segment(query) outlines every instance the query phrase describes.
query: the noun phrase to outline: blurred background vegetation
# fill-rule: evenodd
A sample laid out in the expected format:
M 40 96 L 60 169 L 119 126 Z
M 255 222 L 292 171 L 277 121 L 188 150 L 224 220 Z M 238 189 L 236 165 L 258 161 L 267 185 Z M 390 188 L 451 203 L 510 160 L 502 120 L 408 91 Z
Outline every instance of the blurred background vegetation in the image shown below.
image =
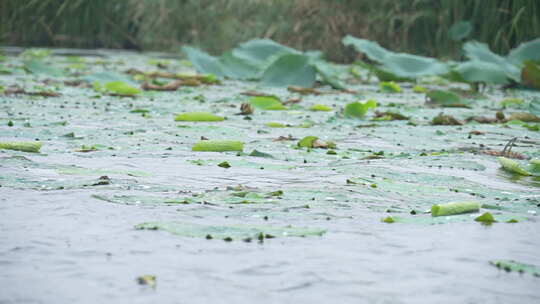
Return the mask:
M 181 45 L 186 44 L 197 46 L 213 54 L 218 54 L 242 42 L 256 37 L 273 39 L 281 43 L 301 50 L 316 49 L 324 51 L 328 59 L 344 62 L 354 60 L 355 52 L 341 45 L 341 38 L 347 34 L 376 41 L 388 48 L 393 50 L 446 58 L 460 58 L 461 42 L 449 39 L 449 28 L 458 21 L 467 20 L 473 25 L 469 38 L 488 43 L 494 51 L 503 54 L 520 43 L 540 37 L 540 1 L 536 0 L 289 0 L 64 0 L 1 0 L 0 5 L 0 44 L 14 46 L 33 46 L 95 48 L 126 48 L 144 50 L 177 51 Z

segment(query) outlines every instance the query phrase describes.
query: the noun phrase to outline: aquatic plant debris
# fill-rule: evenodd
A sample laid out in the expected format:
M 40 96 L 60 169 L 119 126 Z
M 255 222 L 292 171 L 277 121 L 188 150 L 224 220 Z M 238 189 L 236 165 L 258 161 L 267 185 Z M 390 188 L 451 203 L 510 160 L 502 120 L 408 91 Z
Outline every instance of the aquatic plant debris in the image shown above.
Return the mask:
M 540 267 L 534 265 L 521 263 L 513 260 L 496 260 L 494 261 L 490 261 L 490 264 L 498 268 L 507 272 L 513 272 L 513 271 L 521 273 L 528 273 L 536 277 L 540 277 Z

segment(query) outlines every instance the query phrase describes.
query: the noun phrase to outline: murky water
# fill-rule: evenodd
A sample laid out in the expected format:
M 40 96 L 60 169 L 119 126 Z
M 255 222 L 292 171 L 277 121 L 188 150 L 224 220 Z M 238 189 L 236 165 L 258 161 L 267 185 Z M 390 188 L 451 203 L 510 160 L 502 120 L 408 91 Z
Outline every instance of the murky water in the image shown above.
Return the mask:
M 500 170 L 495 156 L 462 151 L 481 145 L 499 151 L 511 137 L 525 138 L 512 150 L 538 158 L 540 137 L 538 133 L 516 126 L 468 124 L 463 126 L 430 126 L 429 121 L 441 111 L 463 119 L 471 115 L 493 116 L 503 95 L 497 91 L 487 93 L 488 98 L 472 109 L 428 109 L 423 106 L 423 95 L 406 90 L 400 94 L 379 94 L 375 85 L 357 85 L 361 97 L 344 94 L 308 96 L 289 111 L 256 111 L 251 121 L 237 114 L 240 104 L 248 98 L 239 93 L 252 89 L 273 93 L 285 99 L 294 95 L 285 90 L 257 88 L 256 84 L 225 81 L 223 85 L 183 88 L 176 92 L 146 92 L 134 99 L 99 95 L 91 89 L 67 87 L 58 79 L 42 84 L 46 76 L 33 77 L 18 69 L 20 60 L 10 57 L 8 63 L 14 74 L 0 76 L 4 88 L 15 83 L 29 90 L 35 87 L 58 88 L 61 97 L 0 96 L 0 141 L 39 139 L 44 144 L 40 154 L 0 150 L 0 303 L 317 303 L 331 300 L 341 303 L 537 303 L 540 299 L 539 278 L 530 274 L 508 273 L 490 265 L 489 261 L 507 259 L 540 266 L 540 225 L 537 216 L 540 193 L 537 181 L 529 177 L 517 178 Z M 283 237 L 247 242 L 234 238 L 232 242 L 163 231 L 137 230 L 133 227 L 144 222 L 200 224 L 223 227 L 251 226 L 325 229 L 323 236 Z M 480 213 L 450 216 L 436 221 L 423 212 L 435 204 L 464 199 L 496 206 L 501 210 L 487 209 L 500 221 L 486 227 L 472 220 Z M 378 122 L 345 119 L 335 114 L 346 102 L 376 98 L 380 111 L 393 110 L 412 117 L 418 126 L 408 125 L 406 121 Z M 87 58 L 84 71 L 97 70 L 155 69 L 145 56 L 127 54 L 98 59 L 110 64 L 96 64 L 97 59 Z M 202 137 L 245 141 L 244 154 L 191 152 L 191 146 Z M 312 134 L 337 143 L 336 156 L 319 149 L 310 151 L 295 148 L 297 141 L 273 141 L 276 137 L 290 135 L 298 139 Z M 174 122 L 174 113 L 202 110 L 227 116 L 227 121 L 211 123 Z M 309 128 L 268 128 L 265 123 L 275 121 L 296 125 L 308 121 L 314 124 Z M 137 284 L 136 277 L 146 274 L 157 276 L 156 288 Z M 315 102 L 333 106 L 336 111 L 320 113 L 306 110 Z M 274 159 L 248 156 L 253 149 L 274 155 Z M 83 145 L 98 145 L 98 152 L 75 152 Z M 390 224 L 380 222 L 388 214 L 405 220 Z M 383 159 L 365 159 L 374 152 L 385 151 Z M 58 66 L 69 65 L 60 57 L 50 59 Z M 169 69 L 189 69 L 172 60 Z M 134 109 L 148 109 L 147 116 L 129 112 Z M 471 130 L 483 131 L 484 135 L 468 137 Z M 98 185 L 101 176 L 108 176 L 110 183 Z M 519 219 L 517 224 L 504 223 L 509 218 Z M 232 168 L 216 166 L 226 160 Z M 374 122 L 378 126 L 357 128 Z M 282 189 L 282 195 L 267 194 Z M 509 94 L 530 96 L 518 91 Z

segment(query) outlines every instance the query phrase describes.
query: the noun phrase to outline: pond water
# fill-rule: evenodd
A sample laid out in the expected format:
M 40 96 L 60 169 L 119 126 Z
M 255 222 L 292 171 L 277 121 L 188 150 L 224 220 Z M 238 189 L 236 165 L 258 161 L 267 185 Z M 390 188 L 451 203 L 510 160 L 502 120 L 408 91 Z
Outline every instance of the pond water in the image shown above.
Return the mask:
M 164 67 L 170 71 L 193 72 L 184 62 L 131 53 L 99 52 L 103 57 L 76 57 L 50 56 L 43 62 L 66 71 L 63 76 L 54 76 L 47 70 L 26 74 L 21 57 L 6 56 L 3 69 L 12 74 L 0 75 L 0 83 L 6 91 L 16 85 L 30 93 L 51 90 L 62 94 L 56 98 L 16 94 L 0 95 L 0 141 L 42 141 L 40 154 L 0 149 L 0 303 L 317 303 L 331 299 L 340 303 L 534 303 L 540 302 L 539 278 L 532 273 L 506 272 L 489 263 L 500 259 L 540 266 L 539 180 L 535 177 L 517 176 L 501 170 L 496 157 L 484 151 L 500 151 L 511 138 L 519 137 L 512 151 L 537 159 L 540 153 L 540 134 L 518 125 L 498 122 L 491 124 L 468 123 L 458 126 L 432 126 L 432 118 L 443 112 L 462 120 L 472 116 L 494 117 L 505 97 L 529 99 L 540 94 L 529 91 L 503 91 L 490 88 L 481 96 L 470 98 L 471 108 L 427 108 L 424 94 L 412 92 L 412 84 L 402 84 L 402 93 L 380 93 L 376 82 L 351 83 L 356 95 L 319 88 L 330 94 L 301 96 L 285 89 L 258 87 L 256 82 L 223 81 L 220 85 L 184 86 L 173 92 L 145 91 L 133 98 L 106 95 L 86 86 L 66 83 L 96 72 L 129 70 L 154 71 Z M 236 115 L 249 97 L 240 93 L 252 90 L 274 95 L 283 100 L 301 97 L 301 101 L 281 111 L 256 110 L 251 116 Z M 379 112 L 399 112 L 411 119 L 390 121 L 374 120 L 373 109 L 362 119 L 344 118 L 340 111 L 348 102 L 376 99 Z M 432 218 L 430 206 L 454 201 L 475 201 L 483 205 L 480 212 Z M 243 152 L 193 152 L 191 146 L 202 139 L 244 141 Z M 227 117 L 223 122 L 175 122 L 176 113 L 204 111 Z M 306 136 L 316 136 L 337 146 L 334 150 L 298 148 L 297 141 Z M 487 226 L 473 220 L 485 211 L 493 214 L 497 222 Z M 460 88 L 453 84 L 433 80 L 419 84 L 428 88 Z M 138 276 L 156 275 L 155 286 L 138 285 Z M 332 107 L 327 113 L 308 110 L 316 103 Z M 524 110 L 518 107 L 503 109 L 506 115 Z M 272 157 L 249 156 L 254 149 Z M 278 122 L 289 127 L 271 128 L 268 122 Z M 395 223 L 381 221 L 391 215 Z M 226 161 L 231 167 L 217 166 Z M 291 136 L 294 140 L 275 140 Z

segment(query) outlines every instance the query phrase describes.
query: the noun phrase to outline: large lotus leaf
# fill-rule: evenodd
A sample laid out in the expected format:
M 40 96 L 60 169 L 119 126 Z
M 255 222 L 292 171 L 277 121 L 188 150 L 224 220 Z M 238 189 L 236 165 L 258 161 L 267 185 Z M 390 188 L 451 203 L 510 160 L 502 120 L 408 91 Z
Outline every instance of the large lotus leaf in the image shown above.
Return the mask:
M 225 76 L 225 74 L 223 70 L 223 66 L 219 59 L 204 52 L 195 48 L 189 47 L 182 47 L 182 51 L 186 54 L 188 59 L 194 66 L 199 73 L 213 74 L 220 77 Z
M 135 226 L 136 229 L 145 230 L 163 230 L 178 236 L 198 238 L 237 240 L 244 240 L 248 238 L 259 239 L 279 237 L 295 237 L 322 236 L 326 231 L 322 229 L 290 227 L 286 227 L 243 225 L 217 226 L 215 225 L 204 225 L 188 223 L 172 222 L 150 222 L 140 224 Z
M 363 39 L 356 38 L 352 36 L 348 35 L 342 39 L 342 43 L 347 46 L 352 46 L 359 52 L 363 53 L 371 60 L 381 63 L 383 63 L 386 57 L 392 53 L 379 45 L 377 42 L 375 42 Z
M 288 53 L 294 53 L 298 54 L 299 52 L 291 48 L 282 45 L 269 39 L 255 39 L 241 44 L 236 48 L 232 50 L 232 54 L 237 58 L 247 61 L 248 64 L 261 67 L 267 65 L 271 58 L 281 54 Z
M 260 68 L 251 64 L 245 60 L 239 58 L 233 55 L 232 52 L 225 52 L 220 58 L 220 63 L 221 63 L 224 75 L 230 78 L 246 80 L 247 79 L 256 79 L 261 72 Z
M 540 60 L 540 38 L 527 42 L 520 44 L 516 49 L 511 50 L 507 58 L 511 62 L 516 65 L 522 65 L 525 60 L 529 60 L 536 61 Z
M 266 86 L 281 87 L 293 85 L 303 87 L 311 87 L 315 81 L 316 77 L 316 71 L 314 67 L 310 65 L 308 56 L 300 54 L 283 54 L 268 67 L 264 72 L 261 79 L 262 84 Z
M 105 72 L 101 72 L 88 75 L 82 78 L 84 80 L 90 83 L 94 83 L 97 82 L 103 84 L 110 82 L 122 81 L 123 82 L 131 84 L 135 84 L 127 75 L 111 71 L 103 71 Z
M 329 84 L 332 88 L 336 89 L 340 89 L 342 90 L 346 88 L 344 83 L 343 82 L 339 80 L 338 75 L 337 77 L 338 72 L 333 66 L 323 61 L 318 61 L 314 63 L 314 66 L 317 71 L 321 77 L 324 83 Z
M 387 56 L 382 64 L 383 69 L 387 72 L 389 72 L 399 77 L 413 78 L 432 75 L 438 75 L 448 73 L 448 69 L 447 65 L 432 58 L 408 54 L 402 53 L 394 53 Z
M 32 60 L 25 62 L 25 69 L 33 74 L 43 74 L 49 76 L 55 77 L 59 77 L 63 76 L 63 72 L 59 69 L 46 64 L 41 61 L 37 60 Z
M 522 68 L 521 77 L 522 83 L 530 87 L 535 89 L 540 90 L 540 64 L 532 61 L 526 60 L 524 63 L 524 67 Z
M 453 24 L 450 28 L 448 32 L 449 38 L 455 41 L 460 41 L 466 38 L 471 34 L 473 27 L 471 23 L 472 22 L 462 20 Z
M 495 63 L 488 62 L 482 61 L 475 60 L 462 63 L 456 66 L 455 71 L 466 81 L 472 83 L 477 82 L 481 82 L 493 84 L 505 84 L 509 82 L 508 75 L 504 69 L 499 65 Z
M 518 68 L 512 64 L 505 58 L 492 52 L 489 48 L 487 44 L 474 41 L 465 43 L 463 48 L 466 57 L 473 61 L 479 61 L 489 63 L 500 66 L 505 72 L 509 78 L 519 81 L 519 76 L 520 72 Z
M 380 63 L 384 72 L 402 78 L 414 78 L 422 76 L 443 74 L 448 72 L 447 65 L 432 58 L 402 53 L 395 53 L 385 49 L 375 42 L 350 36 L 346 36 L 342 41 L 346 46 L 351 45 L 358 51 L 363 53 L 371 60 Z

